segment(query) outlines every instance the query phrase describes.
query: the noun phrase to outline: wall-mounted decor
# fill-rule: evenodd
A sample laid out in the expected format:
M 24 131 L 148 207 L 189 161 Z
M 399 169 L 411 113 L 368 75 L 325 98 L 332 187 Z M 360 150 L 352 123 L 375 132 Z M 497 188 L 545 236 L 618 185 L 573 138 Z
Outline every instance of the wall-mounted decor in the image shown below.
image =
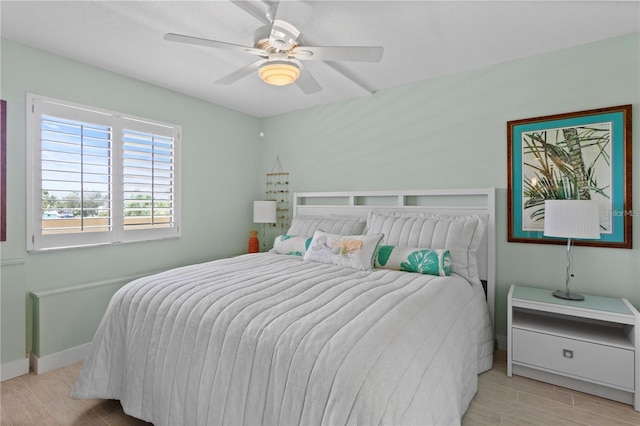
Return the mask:
M 278 227 L 284 230 L 288 229 L 290 220 L 289 195 L 289 173 L 284 171 L 281 162 L 278 156 L 271 172 L 266 174 L 266 180 L 265 201 L 276 201 L 276 207 L 277 221 L 273 226 Z
M 632 105 L 611 107 L 511 121 L 507 122 L 508 160 L 508 242 L 565 244 L 565 240 L 543 236 L 544 220 L 544 201 L 550 199 L 568 199 L 597 200 L 600 205 L 600 217 L 601 239 L 594 241 L 576 241 L 575 245 L 623 248 L 632 248 L 632 218 L 639 210 L 632 210 L 632 162 L 631 151 Z
M 0 100 L 0 119 L 1 123 L 0 132 L 0 241 L 6 241 L 6 204 L 7 200 L 6 187 L 6 167 L 7 163 L 6 158 L 6 100 Z

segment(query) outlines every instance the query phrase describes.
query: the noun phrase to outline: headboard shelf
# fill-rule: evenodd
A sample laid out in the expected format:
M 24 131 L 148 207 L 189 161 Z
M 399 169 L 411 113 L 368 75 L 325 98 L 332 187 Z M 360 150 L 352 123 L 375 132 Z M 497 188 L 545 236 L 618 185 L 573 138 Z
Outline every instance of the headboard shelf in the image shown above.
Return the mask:
M 345 215 L 366 217 L 371 210 L 404 213 L 435 213 L 454 216 L 477 215 L 486 220 L 486 232 L 477 254 L 480 278 L 487 283 L 487 299 L 492 319 L 494 318 L 495 286 L 495 188 L 472 188 L 468 189 L 452 189 L 360 191 L 318 192 L 295 192 L 293 198 L 293 216 Z

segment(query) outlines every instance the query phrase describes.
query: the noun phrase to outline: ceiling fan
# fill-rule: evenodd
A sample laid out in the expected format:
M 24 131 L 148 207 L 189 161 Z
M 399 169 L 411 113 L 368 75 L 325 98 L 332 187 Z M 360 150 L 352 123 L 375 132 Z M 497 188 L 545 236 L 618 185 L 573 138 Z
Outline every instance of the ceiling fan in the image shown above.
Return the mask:
M 278 3 L 271 3 L 266 15 L 268 24 L 257 29 L 254 35 L 254 46 L 245 46 L 203 38 L 173 33 L 164 34 L 164 39 L 170 41 L 249 53 L 261 58 L 215 81 L 216 84 L 231 84 L 257 71 L 259 76 L 265 83 L 280 86 L 295 83 L 306 94 L 313 94 L 323 89 L 304 65 L 303 61 L 328 61 L 330 66 L 349 78 L 354 79 L 349 74 L 339 69 L 333 62 L 338 61 L 379 62 L 383 54 L 383 46 L 334 46 L 330 47 L 308 46 L 302 42 L 300 32 L 293 24 L 276 18 Z M 243 9 L 247 10 L 245 5 Z

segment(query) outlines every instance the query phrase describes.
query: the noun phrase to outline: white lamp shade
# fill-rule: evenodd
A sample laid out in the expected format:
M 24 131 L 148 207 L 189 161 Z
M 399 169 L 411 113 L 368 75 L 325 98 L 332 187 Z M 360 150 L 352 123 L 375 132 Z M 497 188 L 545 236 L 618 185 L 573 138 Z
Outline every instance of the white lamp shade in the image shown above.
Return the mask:
M 276 223 L 276 201 L 254 201 L 253 210 L 253 223 Z
M 600 219 L 599 202 L 591 200 L 545 200 L 544 236 L 556 237 L 584 239 L 600 239 Z

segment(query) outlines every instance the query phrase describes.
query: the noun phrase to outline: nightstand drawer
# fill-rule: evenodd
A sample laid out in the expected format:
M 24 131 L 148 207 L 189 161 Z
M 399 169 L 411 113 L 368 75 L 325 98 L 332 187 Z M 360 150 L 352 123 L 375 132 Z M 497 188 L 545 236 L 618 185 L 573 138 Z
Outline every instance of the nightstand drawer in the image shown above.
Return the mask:
M 520 329 L 513 327 L 512 332 L 512 356 L 513 362 L 523 363 L 528 365 L 566 374 L 587 380 L 594 381 L 632 390 L 634 389 L 634 375 L 629 373 L 634 371 L 634 351 L 620 348 Z

